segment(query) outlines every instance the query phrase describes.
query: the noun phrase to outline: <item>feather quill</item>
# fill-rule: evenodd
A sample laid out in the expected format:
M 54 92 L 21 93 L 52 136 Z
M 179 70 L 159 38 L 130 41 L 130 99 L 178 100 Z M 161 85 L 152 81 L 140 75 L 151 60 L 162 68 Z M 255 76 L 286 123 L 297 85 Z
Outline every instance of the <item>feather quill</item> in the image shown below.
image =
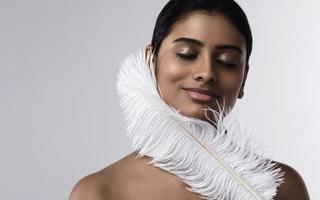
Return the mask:
M 155 79 L 154 72 L 146 63 L 143 51 L 128 57 L 122 64 L 118 75 L 117 88 L 120 99 L 120 105 L 125 118 L 127 134 L 132 143 L 134 150 L 138 151 L 138 156 L 148 156 L 152 159 L 150 163 L 175 175 L 188 185 L 187 190 L 197 193 L 204 199 L 213 200 L 271 200 L 275 195 L 278 187 L 283 181 L 283 173 L 272 160 L 265 157 L 259 147 L 259 142 L 252 133 L 250 137 L 241 131 L 236 120 L 229 120 L 227 125 L 223 107 L 219 112 L 208 108 L 205 112 L 212 112 L 215 117 L 215 126 L 203 120 L 187 117 L 181 114 L 175 109 L 166 104 L 157 90 L 157 83 Z

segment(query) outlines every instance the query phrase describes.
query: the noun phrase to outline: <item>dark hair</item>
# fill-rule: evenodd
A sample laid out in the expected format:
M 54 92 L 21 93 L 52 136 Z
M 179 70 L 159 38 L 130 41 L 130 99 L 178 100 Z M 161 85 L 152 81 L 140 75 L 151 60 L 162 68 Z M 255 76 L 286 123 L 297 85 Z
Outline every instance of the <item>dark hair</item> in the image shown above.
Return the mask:
M 222 14 L 230 20 L 230 21 L 240 33 L 242 33 L 245 39 L 247 52 L 246 61 L 246 66 L 248 69 L 248 64 L 249 58 L 251 54 L 252 48 L 252 35 L 250 26 L 246 16 L 244 12 L 241 8 L 235 1 L 231 0 L 170 0 L 164 7 L 160 13 L 157 19 L 152 38 L 151 45 L 153 48 L 153 53 L 156 57 L 163 40 L 170 33 L 172 28 L 174 24 L 188 14 L 195 11 L 206 11 L 212 13 L 218 13 Z

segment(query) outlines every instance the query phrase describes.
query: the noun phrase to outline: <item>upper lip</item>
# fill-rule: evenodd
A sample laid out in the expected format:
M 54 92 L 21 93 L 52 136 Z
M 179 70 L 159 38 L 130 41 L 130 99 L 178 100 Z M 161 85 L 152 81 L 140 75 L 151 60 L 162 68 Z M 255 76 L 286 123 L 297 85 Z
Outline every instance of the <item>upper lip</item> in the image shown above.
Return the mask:
M 215 97 L 219 97 L 219 95 L 215 92 L 212 90 L 204 89 L 196 87 L 192 87 L 190 88 L 184 88 L 185 90 L 197 92 L 201 94 L 208 95 Z

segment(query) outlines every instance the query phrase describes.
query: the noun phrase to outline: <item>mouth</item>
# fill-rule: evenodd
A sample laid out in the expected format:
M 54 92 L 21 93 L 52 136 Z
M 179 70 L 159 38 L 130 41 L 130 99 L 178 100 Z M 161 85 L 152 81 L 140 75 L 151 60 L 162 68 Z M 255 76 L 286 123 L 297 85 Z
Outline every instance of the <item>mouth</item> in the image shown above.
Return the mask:
M 186 92 L 189 97 L 193 100 L 203 102 L 208 102 L 219 98 L 219 95 L 214 92 L 213 91 L 199 88 L 183 88 Z

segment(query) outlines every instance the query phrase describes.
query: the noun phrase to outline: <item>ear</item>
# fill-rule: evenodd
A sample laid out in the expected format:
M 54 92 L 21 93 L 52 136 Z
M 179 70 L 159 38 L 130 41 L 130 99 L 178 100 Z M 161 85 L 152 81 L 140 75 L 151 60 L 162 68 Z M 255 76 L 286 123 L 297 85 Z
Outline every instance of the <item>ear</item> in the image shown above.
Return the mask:
M 244 75 L 243 81 L 239 92 L 238 97 L 240 100 L 244 95 L 244 89 L 247 77 L 248 72 L 249 70 L 249 66 L 247 66 L 245 70 Z
M 146 46 L 144 52 L 146 64 L 147 63 L 150 67 L 151 65 L 150 61 L 151 63 L 152 61 L 152 54 L 153 46 L 152 48 L 151 44 L 150 44 Z

